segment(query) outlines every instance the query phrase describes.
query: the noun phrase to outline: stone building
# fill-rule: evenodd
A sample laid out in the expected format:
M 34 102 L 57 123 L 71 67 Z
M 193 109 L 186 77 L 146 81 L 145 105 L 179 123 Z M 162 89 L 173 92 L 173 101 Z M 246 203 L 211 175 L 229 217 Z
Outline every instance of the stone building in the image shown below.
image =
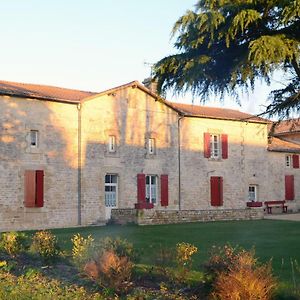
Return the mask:
M 105 224 L 111 217 L 136 221 L 136 217 L 144 215 L 144 223 L 174 222 L 217 219 L 262 218 L 263 209 L 247 209 L 247 202 L 258 202 L 287 199 L 289 209 L 298 210 L 300 198 L 300 191 L 296 183 L 299 179 L 299 155 L 300 151 L 299 130 L 285 131 L 277 127 L 268 140 L 271 121 L 234 110 L 172 103 L 161 98 L 152 91 L 136 81 L 99 93 L 94 93 L 46 86 L 0 81 L 0 231 L 11 230 L 62 227 L 93 224 Z

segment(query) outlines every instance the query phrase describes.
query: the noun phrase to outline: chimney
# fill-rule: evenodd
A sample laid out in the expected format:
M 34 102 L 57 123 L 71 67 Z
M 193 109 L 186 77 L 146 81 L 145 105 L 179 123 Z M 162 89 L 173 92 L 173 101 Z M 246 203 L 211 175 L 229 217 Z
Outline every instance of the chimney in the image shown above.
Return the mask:
M 153 77 L 149 77 L 145 79 L 143 79 L 145 80 L 141 83 L 153 93 L 157 94 L 157 81 L 152 78 Z

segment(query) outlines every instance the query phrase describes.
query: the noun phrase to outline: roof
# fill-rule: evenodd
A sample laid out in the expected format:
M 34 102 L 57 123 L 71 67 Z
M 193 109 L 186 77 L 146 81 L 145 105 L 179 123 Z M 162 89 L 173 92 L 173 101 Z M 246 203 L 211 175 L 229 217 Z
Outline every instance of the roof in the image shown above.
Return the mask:
M 2 81 L 0 81 L 0 95 L 5 95 L 21 97 L 33 98 L 45 100 L 59 101 L 75 103 L 78 103 L 84 98 L 97 94 L 98 93 L 77 90 L 58 87 L 52 86 L 32 84 L 21 83 Z
M 11 82 L 5 81 L 0 81 L 0 95 L 5 95 L 30 98 L 53 101 L 59 101 L 71 103 L 79 103 L 84 102 L 105 94 L 112 94 L 120 90 L 131 87 L 134 88 L 138 88 L 169 107 L 178 113 L 186 116 L 219 119 L 251 122 L 264 123 L 268 123 L 271 121 L 236 110 L 203 106 L 178 103 L 167 101 L 137 81 L 133 81 L 128 83 L 99 93 L 95 92 L 83 91 L 58 87 L 53 86 L 32 84 Z
M 269 123 L 270 121 L 253 115 L 235 110 L 223 108 L 219 108 L 196 105 L 178 103 L 168 102 L 172 106 L 179 110 L 185 114 L 191 116 L 220 119 L 240 121 L 245 121 L 263 123 Z
M 269 151 L 280 152 L 299 153 L 300 153 L 300 145 L 290 142 L 286 141 L 276 137 L 271 137 L 270 140 L 270 144 L 269 142 L 268 149 Z
M 291 119 L 273 123 L 274 126 L 273 131 L 274 132 L 269 132 L 273 135 L 281 135 L 293 133 L 299 133 L 300 131 L 300 119 L 298 118 L 296 119 Z M 272 130 L 271 126 L 270 129 L 271 130 Z

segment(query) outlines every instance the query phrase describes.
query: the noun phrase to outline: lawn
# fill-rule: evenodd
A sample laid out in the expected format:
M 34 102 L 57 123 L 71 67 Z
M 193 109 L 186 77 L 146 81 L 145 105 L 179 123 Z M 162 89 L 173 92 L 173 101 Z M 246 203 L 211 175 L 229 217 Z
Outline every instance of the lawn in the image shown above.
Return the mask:
M 275 275 L 279 277 L 280 281 L 291 284 L 295 279 L 299 285 L 300 277 L 300 271 L 297 264 L 300 260 L 300 222 L 264 220 L 256 221 L 235 221 L 181 224 L 168 225 L 140 226 L 131 225 L 123 226 L 112 225 L 101 227 L 84 227 L 52 230 L 58 238 L 61 247 L 67 250 L 71 250 L 71 238 L 74 234 L 79 233 L 84 236 L 90 234 L 96 239 L 109 236 L 125 238 L 129 241 L 142 253 L 141 258 L 141 263 L 150 265 L 154 264 L 155 258 L 158 251 L 159 247 L 170 248 L 174 248 L 177 242 L 188 242 L 193 244 L 198 247 L 199 252 L 195 255 L 194 266 L 194 270 L 199 270 L 199 268 L 208 258 L 210 249 L 214 246 L 221 246 L 227 243 L 233 246 L 238 245 L 246 249 L 255 248 L 256 255 L 261 262 L 265 262 L 272 259 L 272 264 Z M 292 275 L 294 270 L 295 276 Z

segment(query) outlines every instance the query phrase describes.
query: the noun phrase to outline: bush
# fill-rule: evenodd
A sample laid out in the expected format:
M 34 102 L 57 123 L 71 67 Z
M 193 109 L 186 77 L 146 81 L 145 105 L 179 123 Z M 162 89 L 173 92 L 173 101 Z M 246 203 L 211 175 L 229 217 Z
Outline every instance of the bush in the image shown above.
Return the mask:
M 87 238 L 83 238 L 80 234 L 75 234 L 71 240 L 73 245 L 72 250 L 72 255 L 73 261 L 77 267 L 82 267 L 90 258 L 91 257 L 94 246 L 94 240 L 90 234 Z
M 94 280 L 99 283 L 102 287 L 109 288 L 114 290 L 118 293 L 126 292 L 131 286 L 131 281 L 130 283 L 132 273 L 133 265 L 129 259 L 125 256 L 119 257 L 115 252 L 110 250 L 111 251 L 105 251 L 96 259 L 87 263 L 84 269 L 87 275 Z
M 1 237 L 0 248 L 6 252 L 6 253 L 12 257 L 14 257 L 26 249 L 27 243 L 27 238 L 25 234 L 24 233 L 14 232 L 10 232 L 6 233 L 2 233 Z
M 38 253 L 41 257 L 47 261 L 48 261 L 58 256 L 59 252 L 58 246 L 57 244 L 57 240 L 56 236 L 49 231 L 44 230 L 42 231 L 37 231 L 34 235 L 32 239 L 32 243 L 31 247 L 32 251 Z
M 213 299 L 239 299 L 253 300 L 258 299 L 265 300 L 270 299 L 276 286 L 276 282 L 272 274 L 271 268 L 271 264 L 258 265 L 256 258 L 254 256 L 254 251 L 237 250 L 229 246 L 225 246 L 223 251 L 221 251 L 220 255 L 216 255 L 211 258 L 213 275 L 213 290 L 211 294 Z

